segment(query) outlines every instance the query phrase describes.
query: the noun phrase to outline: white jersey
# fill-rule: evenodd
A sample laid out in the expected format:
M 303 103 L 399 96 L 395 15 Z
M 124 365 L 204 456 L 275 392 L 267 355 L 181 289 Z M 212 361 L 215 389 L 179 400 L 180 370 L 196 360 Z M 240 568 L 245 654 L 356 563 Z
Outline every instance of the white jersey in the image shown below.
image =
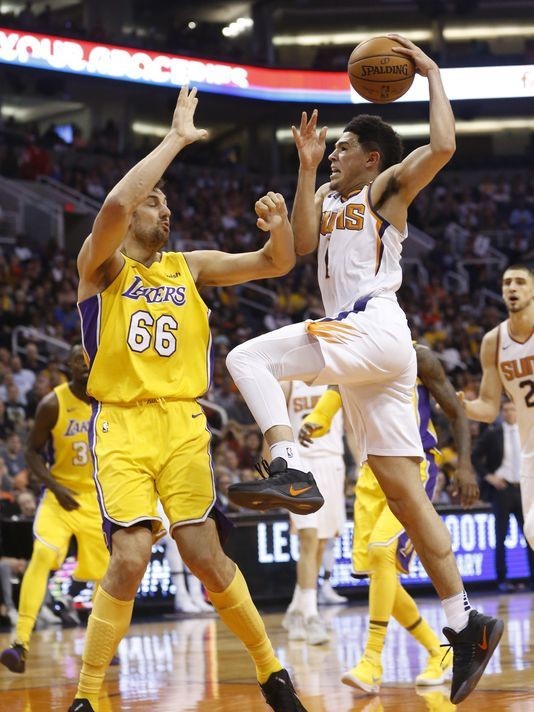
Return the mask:
M 526 342 L 522 343 L 515 341 L 510 335 L 507 319 L 499 325 L 497 345 L 497 361 L 499 374 L 505 391 L 514 403 L 516 408 L 520 439 L 523 456 L 534 457 L 534 332 Z
M 402 273 L 400 263 L 402 243 L 407 236 L 407 227 L 402 233 L 374 211 L 369 198 L 369 186 L 367 185 L 343 198 L 338 192 L 331 192 L 324 198 L 318 248 L 318 280 L 327 317 L 335 317 L 344 312 L 359 311 L 371 297 L 381 295 L 396 299 L 395 294 L 402 282 Z
M 288 405 L 288 410 L 290 421 L 294 434 L 295 440 L 298 441 L 298 433 L 304 418 L 312 411 L 322 395 L 326 390 L 328 386 L 309 386 L 301 381 L 292 381 Z M 305 459 L 318 458 L 326 458 L 333 455 L 342 456 L 344 451 L 343 442 L 343 420 L 342 409 L 340 409 L 333 418 L 329 432 L 323 436 L 316 439 L 310 447 L 299 446 L 300 453 Z

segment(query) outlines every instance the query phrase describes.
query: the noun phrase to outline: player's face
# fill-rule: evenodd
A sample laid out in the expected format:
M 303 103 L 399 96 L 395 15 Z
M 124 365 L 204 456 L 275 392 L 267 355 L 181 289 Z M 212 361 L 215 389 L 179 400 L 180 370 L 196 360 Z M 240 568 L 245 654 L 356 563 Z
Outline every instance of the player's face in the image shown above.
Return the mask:
M 85 388 L 87 384 L 89 373 L 89 369 L 85 361 L 83 350 L 77 346 L 72 353 L 69 362 L 73 382 Z
M 508 424 L 514 425 L 517 421 L 517 416 L 515 404 L 511 402 L 507 402 L 502 405 L 501 413 L 502 411 L 503 420 Z
M 368 178 L 365 168 L 368 155 L 362 148 L 356 135 L 350 132 L 344 132 L 336 143 L 333 151 L 328 157 L 331 164 L 330 183 L 331 188 L 343 194 L 347 193 L 359 184 L 367 182 Z
M 167 205 L 165 193 L 158 189 L 154 189 L 147 198 L 136 210 L 132 219 L 132 227 L 135 238 L 139 240 L 147 247 L 156 250 L 165 245 L 168 240 L 170 229 L 170 211 Z
M 520 312 L 529 307 L 534 298 L 534 280 L 528 271 L 518 269 L 510 269 L 505 272 L 502 281 L 502 290 L 503 296 L 507 309 L 510 314 Z

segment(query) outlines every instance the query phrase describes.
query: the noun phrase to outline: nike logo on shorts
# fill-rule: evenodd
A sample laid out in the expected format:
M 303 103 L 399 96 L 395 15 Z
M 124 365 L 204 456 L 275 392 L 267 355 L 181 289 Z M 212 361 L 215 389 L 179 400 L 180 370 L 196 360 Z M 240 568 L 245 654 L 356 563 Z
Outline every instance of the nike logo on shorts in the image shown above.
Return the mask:
M 202 411 L 201 413 L 194 414 L 193 413 L 192 418 L 196 418 L 202 415 L 203 415 Z

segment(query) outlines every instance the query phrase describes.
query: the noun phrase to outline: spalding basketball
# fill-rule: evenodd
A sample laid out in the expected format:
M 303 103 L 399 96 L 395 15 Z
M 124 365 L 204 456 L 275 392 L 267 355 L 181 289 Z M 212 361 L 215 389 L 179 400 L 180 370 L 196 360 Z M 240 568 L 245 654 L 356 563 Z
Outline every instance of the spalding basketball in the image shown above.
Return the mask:
M 348 73 L 351 85 L 360 96 L 374 103 L 387 103 L 397 99 L 407 92 L 413 82 L 415 74 L 415 65 L 411 59 L 393 51 L 391 47 L 400 47 L 399 42 L 391 38 L 379 36 L 362 42 L 352 51 L 348 63 Z

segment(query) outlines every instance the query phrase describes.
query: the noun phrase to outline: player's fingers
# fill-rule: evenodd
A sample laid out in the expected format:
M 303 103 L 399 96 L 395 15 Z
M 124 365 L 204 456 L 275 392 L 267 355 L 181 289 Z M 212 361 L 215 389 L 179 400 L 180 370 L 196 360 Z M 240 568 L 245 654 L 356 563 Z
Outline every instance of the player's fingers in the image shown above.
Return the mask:
M 305 130 L 308 122 L 307 116 L 307 113 L 303 110 L 301 117 L 300 127 L 300 131 L 301 135 Z
M 389 33 L 387 36 L 392 39 L 399 42 L 399 43 L 405 47 L 413 48 L 417 48 L 417 47 L 412 41 L 401 35 L 397 33 Z
M 269 227 L 266 221 L 262 218 L 258 218 L 256 222 L 257 227 L 262 231 L 267 232 L 269 231 Z
M 317 124 L 318 116 L 318 110 L 314 109 L 312 112 L 310 119 L 307 125 L 308 130 L 313 131 L 315 130 Z
M 325 126 L 321 128 L 319 135 L 319 142 L 321 143 L 325 143 L 328 130 L 328 127 Z

